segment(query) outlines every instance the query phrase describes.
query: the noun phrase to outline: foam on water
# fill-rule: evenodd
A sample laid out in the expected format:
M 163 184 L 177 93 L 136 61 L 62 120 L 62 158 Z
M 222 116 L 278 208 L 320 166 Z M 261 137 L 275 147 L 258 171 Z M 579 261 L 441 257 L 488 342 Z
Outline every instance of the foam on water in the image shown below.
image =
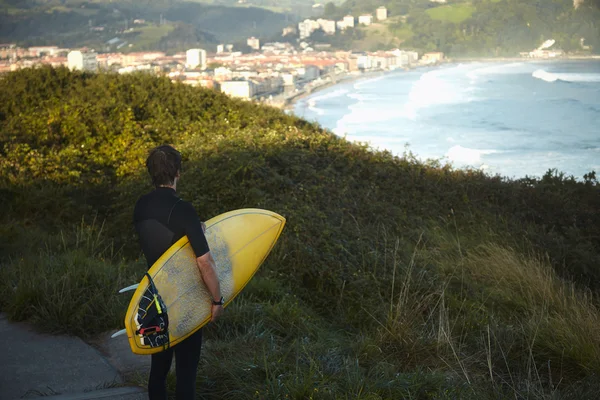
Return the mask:
M 535 78 L 543 80 L 547 82 L 554 82 L 558 81 L 584 83 L 591 83 L 600 82 L 600 74 L 596 73 L 554 73 L 548 72 L 542 69 L 538 69 L 531 74 Z
M 386 78 L 386 77 L 387 76 L 383 75 L 377 77 L 365 79 L 359 81 L 354 84 L 354 89 L 356 90 L 360 90 L 360 89 L 370 85 Z
M 325 111 L 321 108 L 317 107 L 317 104 L 325 100 L 329 100 L 343 96 L 349 93 L 347 89 L 339 89 L 329 93 L 325 94 L 316 96 L 309 99 L 306 103 L 308 105 L 308 109 L 313 112 L 319 116 L 325 115 Z
M 461 76 L 454 73 L 464 69 L 463 64 L 453 68 L 434 70 L 423 74 L 418 81 L 414 83 L 408 97 L 408 101 L 403 107 L 401 111 L 401 115 L 406 118 L 413 120 L 417 118 L 419 111 L 430 106 L 452 104 L 472 101 L 471 97 L 466 94 L 473 90 L 469 85 L 465 86 L 461 80 Z

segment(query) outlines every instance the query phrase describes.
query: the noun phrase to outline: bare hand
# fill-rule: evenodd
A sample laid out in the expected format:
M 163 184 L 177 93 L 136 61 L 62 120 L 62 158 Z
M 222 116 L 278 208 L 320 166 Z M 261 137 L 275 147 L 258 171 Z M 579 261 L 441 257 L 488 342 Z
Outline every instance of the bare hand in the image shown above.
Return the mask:
M 215 322 L 222 314 L 224 310 L 224 309 L 222 305 L 212 305 L 211 310 L 211 322 Z

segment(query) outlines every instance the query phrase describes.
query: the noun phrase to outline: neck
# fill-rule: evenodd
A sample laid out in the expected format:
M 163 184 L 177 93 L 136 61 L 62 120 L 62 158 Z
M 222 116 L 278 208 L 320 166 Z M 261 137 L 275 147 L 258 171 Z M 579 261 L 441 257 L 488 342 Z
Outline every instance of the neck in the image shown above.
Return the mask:
M 158 185 L 159 188 L 170 188 L 176 191 L 176 184 L 172 184 L 174 185 Z

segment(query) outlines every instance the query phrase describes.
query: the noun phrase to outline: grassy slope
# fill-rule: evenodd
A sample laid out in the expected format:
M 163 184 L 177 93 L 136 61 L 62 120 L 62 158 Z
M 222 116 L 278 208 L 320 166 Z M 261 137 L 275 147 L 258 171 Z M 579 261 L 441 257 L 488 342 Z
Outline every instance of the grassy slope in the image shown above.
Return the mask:
M 458 24 L 470 18 L 475 10 L 475 7 L 469 3 L 454 3 L 456 4 L 447 5 L 431 8 L 426 11 L 431 18 L 435 20 L 446 21 Z
M 161 38 L 165 37 L 176 28 L 171 24 L 166 24 L 161 26 L 146 26 L 142 27 L 134 28 L 133 34 L 135 34 L 135 38 L 130 42 L 133 44 L 132 51 L 135 51 L 136 48 L 146 46 L 150 46 L 156 43 L 160 42 Z
M 597 282 L 598 183 L 592 178 L 581 184 L 552 173 L 542 180 L 509 181 L 394 157 L 346 142 L 313 125 L 275 110 L 233 100 L 217 94 L 142 75 L 123 76 L 89 75 L 46 69 L 21 71 L 0 81 L 0 198 L 5 206 L 0 231 L 3 258 L 0 267 L 0 309 L 15 320 L 30 319 L 42 329 L 86 336 L 102 330 L 120 327 L 128 298 L 116 296 L 114 291 L 140 278 L 144 268 L 129 221 L 135 198 L 150 189 L 142 165 L 147 150 L 157 143 L 175 143 L 185 156 L 180 194 L 193 202 L 203 219 L 237 207 L 264 207 L 287 216 L 287 227 L 269 259 L 218 325 L 209 327 L 198 381 L 204 398 L 372 398 L 473 398 L 593 398 L 597 392 L 600 369 L 600 340 L 591 334 L 600 321 L 596 297 L 558 276 L 576 275 L 581 282 Z

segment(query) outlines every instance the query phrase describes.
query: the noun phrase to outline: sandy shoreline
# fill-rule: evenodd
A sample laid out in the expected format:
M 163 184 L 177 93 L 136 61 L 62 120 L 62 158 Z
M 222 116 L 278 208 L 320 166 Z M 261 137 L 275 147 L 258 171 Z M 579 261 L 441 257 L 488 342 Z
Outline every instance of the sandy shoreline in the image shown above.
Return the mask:
M 295 96 L 288 99 L 286 103 L 282 108 L 285 110 L 292 110 L 297 102 L 305 98 L 331 87 L 347 83 L 357 82 L 363 80 L 370 79 L 385 75 L 402 71 L 402 69 L 395 69 L 397 70 L 383 71 L 375 71 L 357 74 L 345 74 L 334 82 L 330 81 L 313 88 L 309 91 L 304 91 L 299 93 Z

